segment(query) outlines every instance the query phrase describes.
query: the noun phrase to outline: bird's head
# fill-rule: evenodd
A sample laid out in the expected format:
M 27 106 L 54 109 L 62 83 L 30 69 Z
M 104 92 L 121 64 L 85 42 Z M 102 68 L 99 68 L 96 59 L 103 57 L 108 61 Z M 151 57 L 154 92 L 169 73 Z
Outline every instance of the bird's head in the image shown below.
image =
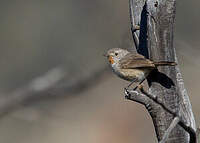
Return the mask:
M 114 48 L 109 50 L 108 50 L 106 54 L 103 56 L 106 56 L 108 59 L 110 64 L 112 65 L 118 63 L 120 59 L 124 57 L 125 55 L 129 53 L 130 52 L 124 49 L 118 48 Z

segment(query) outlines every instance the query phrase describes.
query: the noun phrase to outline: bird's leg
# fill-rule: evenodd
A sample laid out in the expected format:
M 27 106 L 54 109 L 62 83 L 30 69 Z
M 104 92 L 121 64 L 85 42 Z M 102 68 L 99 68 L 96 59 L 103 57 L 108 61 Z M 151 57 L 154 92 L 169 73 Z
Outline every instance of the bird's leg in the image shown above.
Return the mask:
M 129 89 L 129 87 L 137 80 L 135 79 L 131 81 L 131 83 L 124 89 Z
M 135 90 L 143 83 L 146 78 L 143 79 L 143 80 L 139 82 L 139 84 L 132 90 Z
M 145 78 L 141 80 L 138 85 L 134 88 L 132 89 L 135 90 L 139 87 L 137 86 L 139 86 L 144 82 Z M 131 82 L 125 89 L 129 89 L 129 87 L 137 80 L 135 79 L 132 81 Z

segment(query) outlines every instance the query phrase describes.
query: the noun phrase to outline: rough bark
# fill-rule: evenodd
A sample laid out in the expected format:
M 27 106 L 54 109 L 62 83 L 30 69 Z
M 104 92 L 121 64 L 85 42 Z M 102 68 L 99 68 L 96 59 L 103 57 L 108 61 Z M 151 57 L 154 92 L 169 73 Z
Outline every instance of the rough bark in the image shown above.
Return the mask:
M 178 62 L 177 59 L 175 50 L 173 46 L 174 26 L 176 4 L 175 0 L 158 0 L 160 1 L 152 0 L 130 0 L 130 6 L 131 26 L 134 42 L 136 46 L 138 53 L 142 54 L 148 58 L 154 61 L 174 61 Z M 186 125 L 195 131 L 196 131 L 196 127 L 191 105 L 188 96 L 186 89 L 185 90 L 183 79 L 178 65 L 175 67 L 160 67 L 158 71 L 154 71 L 148 78 L 149 89 L 149 93 L 156 96 L 160 101 L 169 108 L 176 112 L 184 123 Z M 145 99 L 144 104 L 148 110 L 152 118 L 157 136 L 159 142 L 160 141 L 173 120 L 174 116 L 168 112 L 159 105 L 151 100 Z M 191 141 L 188 133 L 178 124 L 172 131 L 167 139 L 167 143 L 180 143 L 197 142 L 195 141 Z M 135 25 L 137 25 L 140 24 L 140 32 L 135 32 Z M 139 42 L 137 41 L 137 37 L 139 37 Z

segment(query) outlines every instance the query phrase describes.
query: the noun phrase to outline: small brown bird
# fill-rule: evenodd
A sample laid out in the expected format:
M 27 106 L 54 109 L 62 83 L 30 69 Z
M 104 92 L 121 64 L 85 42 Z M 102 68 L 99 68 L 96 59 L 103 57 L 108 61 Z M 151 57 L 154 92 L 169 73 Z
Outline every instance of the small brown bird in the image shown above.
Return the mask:
M 125 80 L 131 81 L 131 83 L 127 86 L 129 87 L 135 82 L 140 82 L 139 85 L 144 81 L 151 71 L 155 69 L 159 66 L 175 66 L 176 64 L 175 62 L 171 62 L 165 61 L 155 62 L 145 58 L 145 57 L 139 54 L 130 52 L 124 49 L 117 48 L 113 48 L 113 49 L 108 50 L 106 55 L 105 55 L 108 59 L 114 73 L 120 77 L 121 78 Z M 137 86 L 133 89 L 135 90 L 138 86 Z

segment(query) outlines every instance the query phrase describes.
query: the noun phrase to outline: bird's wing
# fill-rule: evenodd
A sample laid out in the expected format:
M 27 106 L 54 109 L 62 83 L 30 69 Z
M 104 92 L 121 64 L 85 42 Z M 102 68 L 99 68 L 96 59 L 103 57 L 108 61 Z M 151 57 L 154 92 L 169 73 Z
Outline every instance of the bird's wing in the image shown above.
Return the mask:
M 145 67 L 151 68 L 155 68 L 155 66 L 153 62 L 148 59 L 147 59 L 143 56 L 139 54 L 129 53 L 127 55 L 122 58 L 119 62 L 122 69 L 126 69 L 141 68 L 147 68 Z

